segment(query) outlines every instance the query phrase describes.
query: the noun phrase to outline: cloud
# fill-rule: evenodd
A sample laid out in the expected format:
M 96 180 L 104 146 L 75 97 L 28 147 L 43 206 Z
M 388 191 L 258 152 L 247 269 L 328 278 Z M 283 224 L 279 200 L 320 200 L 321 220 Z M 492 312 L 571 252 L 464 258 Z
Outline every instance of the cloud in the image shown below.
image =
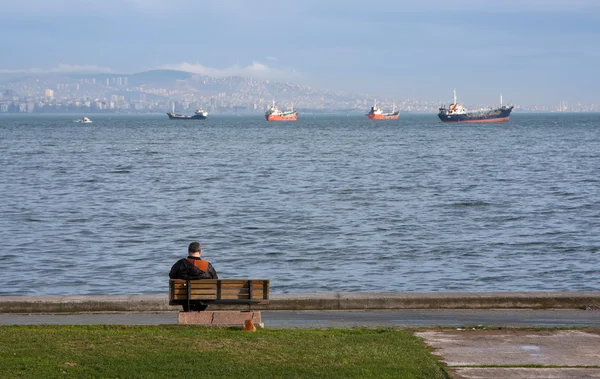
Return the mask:
M 288 79 L 294 77 L 299 77 L 300 73 L 294 69 L 279 69 L 270 67 L 262 63 L 254 62 L 247 66 L 235 65 L 225 68 L 216 68 L 208 67 L 198 63 L 194 63 L 182 62 L 184 63 L 170 64 L 166 64 L 159 67 L 161 69 L 179 70 L 214 77 L 240 76 L 274 80 L 279 79 Z
M 208 67 L 198 63 L 192 63 L 184 62 L 182 63 L 161 65 L 158 69 L 164 69 L 177 70 L 214 77 L 240 76 L 264 79 L 286 79 L 299 77 L 300 73 L 294 69 L 281 69 L 273 68 L 259 62 L 254 62 L 248 66 L 235 65 L 225 68 L 216 68 Z M 61 63 L 54 67 L 50 68 L 5 69 L 0 68 L 0 74 L 38 74 L 61 73 L 111 73 L 116 71 L 109 68 L 96 65 L 79 65 L 65 64 Z
M 114 71 L 109 68 L 93 65 L 77 65 L 63 64 L 61 63 L 54 67 L 48 69 L 40 68 L 18 69 L 4 69 L 0 68 L 0 74 L 13 74 L 17 73 L 34 74 L 62 73 L 109 73 Z

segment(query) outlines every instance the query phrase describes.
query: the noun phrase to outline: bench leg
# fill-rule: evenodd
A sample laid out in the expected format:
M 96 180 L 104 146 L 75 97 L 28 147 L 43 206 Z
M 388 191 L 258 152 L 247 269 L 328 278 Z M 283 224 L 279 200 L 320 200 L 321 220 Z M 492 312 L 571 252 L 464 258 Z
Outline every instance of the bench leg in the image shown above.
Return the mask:
M 199 311 L 205 311 L 208 306 L 209 305 L 201 304 L 190 304 L 188 309 L 188 305 L 187 304 L 183 304 L 185 305 L 182 305 L 183 309 L 184 312 Z

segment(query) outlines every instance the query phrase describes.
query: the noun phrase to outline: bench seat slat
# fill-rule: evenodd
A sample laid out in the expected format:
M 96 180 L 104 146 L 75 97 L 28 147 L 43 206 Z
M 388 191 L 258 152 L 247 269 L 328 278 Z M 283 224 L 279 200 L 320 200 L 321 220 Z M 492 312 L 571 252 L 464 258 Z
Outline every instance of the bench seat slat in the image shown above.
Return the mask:
M 216 290 L 206 289 L 193 289 L 189 292 L 193 295 L 217 295 Z M 240 295 L 249 296 L 249 291 L 245 291 L 222 291 L 221 294 L 222 296 L 235 295 Z M 188 290 L 176 290 L 173 295 L 180 296 L 187 296 Z M 253 291 L 253 296 L 263 296 L 263 291 Z
M 217 299 L 217 294 L 195 294 L 190 294 L 190 299 Z M 234 298 L 241 299 L 250 299 L 249 294 L 230 294 L 226 295 L 222 295 L 219 299 L 230 299 Z M 187 299 L 187 295 L 180 294 L 173 297 L 175 299 Z M 263 295 L 254 295 L 250 298 L 255 299 L 263 299 Z
M 223 284 L 241 284 L 246 283 L 250 281 L 258 283 L 261 282 L 261 283 L 265 281 L 264 279 L 198 279 L 196 280 L 191 280 L 192 283 L 197 283 L 201 282 L 204 283 L 215 284 L 220 281 Z M 170 279 L 170 283 L 186 283 L 187 281 L 183 279 Z
M 214 289 L 218 287 L 217 286 L 216 284 L 211 284 L 195 283 L 191 283 L 189 287 L 193 289 L 198 288 L 198 289 L 205 288 L 210 288 Z M 186 288 L 188 287 L 184 284 L 181 288 Z
M 263 299 L 258 300 L 238 299 L 219 299 L 221 300 L 213 299 L 192 299 L 191 302 L 194 303 L 217 304 L 267 304 L 270 302 L 267 300 L 261 300 Z M 182 305 L 187 303 L 188 299 L 174 299 L 169 302 L 170 305 Z
M 246 295 L 226 295 L 228 296 L 223 296 L 220 298 L 225 300 L 228 299 L 251 299 Z M 252 296 L 251 300 L 261 300 L 264 298 L 261 296 Z
M 217 295 L 216 291 L 212 290 L 192 290 L 191 292 L 190 290 L 190 295 L 198 296 L 207 295 L 212 295 L 217 296 Z M 188 295 L 187 291 L 182 291 L 180 292 L 176 292 L 175 295 L 177 296 L 181 296 L 185 297 Z
M 243 288 L 247 288 L 249 287 L 247 282 L 242 284 L 235 283 L 231 284 L 227 283 L 222 283 L 221 286 L 223 288 L 229 288 L 234 289 Z M 252 287 L 263 287 L 262 283 L 252 283 Z
M 235 287 L 223 285 L 221 287 L 222 291 L 229 291 L 233 292 L 238 291 L 248 291 L 250 287 L 246 286 L 233 286 Z M 216 291 L 217 285 L 203 285 L 191 284 L 190 289 L 194 290 L 199 289 L 197 290 L 208 289 L 206 290 L 215 289 Z M 175 290 L 183 291 L 187 291 L 187 286 L 183 285 L 178 285 L 174 286 Z M 256 285 L 252 285 L 252 291 L 263 291 L 265 287 Z
M 247 294 L 250 292 L 248 288 L 233 289 L 227 288 L 222 288 L 221 291 L 222 294 L 230 294 L 234 293 Z M 252 292 L 257 292 L 257 290 L 253 288 Z M 262 288 L 261 291 L 262 293 Z
M 217 295 L 191 295 L 190 298 L 192 300 L 217 300 Z
M 194 295 L 190 296 L 190 300 L 217 300 L 217 296 L 215 295 L 209 295 L 193 296 Z M 170 300 L 187 301 L 187 296 L 178 296 L 173 298 Z
M 190 292 L 200 292 L 213 293 L 217 293 L 217 289 L 215 288 L 190 288 Z M 177 293 L 181 293 L 185 294 L 188 293 L 188 289 L 184 287 L 185 288 L 177 288 L 172 292 Z

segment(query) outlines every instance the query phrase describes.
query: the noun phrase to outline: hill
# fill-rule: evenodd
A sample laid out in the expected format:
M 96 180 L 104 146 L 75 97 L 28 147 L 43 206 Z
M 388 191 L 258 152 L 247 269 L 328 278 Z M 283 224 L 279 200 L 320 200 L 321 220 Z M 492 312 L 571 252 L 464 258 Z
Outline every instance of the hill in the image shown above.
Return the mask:
M 173 70 L 152 70 L 133 74 L 69 74 L 61 73 L 29 75 L 25 74 L 15 74 L 0 76 L 0 91 L 10 90 L 22 97 L 34 98 L 47 96 L 46 89 L 52 90 L 54 98 L 67 99 L 106 99 L 117 98 L 129 101 L 145 101 L 152 100 L 193 102 L 204 103 L 226 103 L 232 106 L 261 108 L 275 100 L 284 107 L 292 104 L 296 107 L 316 109 L 364 109 L 372 102 L 371 98 L 365 95 L 347 94 L 340 91 L 319 90 L 309 86 L 236 76 L 219 78 Z

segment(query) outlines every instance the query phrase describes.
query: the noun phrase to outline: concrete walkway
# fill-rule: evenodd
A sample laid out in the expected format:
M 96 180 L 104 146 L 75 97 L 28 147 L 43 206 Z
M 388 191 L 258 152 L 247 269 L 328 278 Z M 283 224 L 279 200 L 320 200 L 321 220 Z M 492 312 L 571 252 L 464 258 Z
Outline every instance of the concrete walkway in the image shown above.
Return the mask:
M 600 378 L 600 293 L 505 293 L 379 294 L 355 294 L 277 295 L 262 311 L 265 328 L 300 328 L 399 327 L 411 328 L 432 350 L 439 360 L 445 363 L 455 379 L 500 378 L 538 379 L 543 378 Z M 0 297 L 0 324 L 119 324 L 134 325 L 173 324 L 177 322 L 177 314 L 162 295 L 119 296 Z M 561 330 L 556 327 L 581 327 L 577 329 Z
M 452 330 L 419 331 L 414 334 L 424 339 L 425 343 L 434 349 L 434 354 L 451 369 L 454 378 L 476 379 L 483 378 L 525 378 L 530 379 L 553 378 L 557 379 L 576 378 L 600 378 L 600 329 L 588 330 L 487 330 L 458 329 Z

